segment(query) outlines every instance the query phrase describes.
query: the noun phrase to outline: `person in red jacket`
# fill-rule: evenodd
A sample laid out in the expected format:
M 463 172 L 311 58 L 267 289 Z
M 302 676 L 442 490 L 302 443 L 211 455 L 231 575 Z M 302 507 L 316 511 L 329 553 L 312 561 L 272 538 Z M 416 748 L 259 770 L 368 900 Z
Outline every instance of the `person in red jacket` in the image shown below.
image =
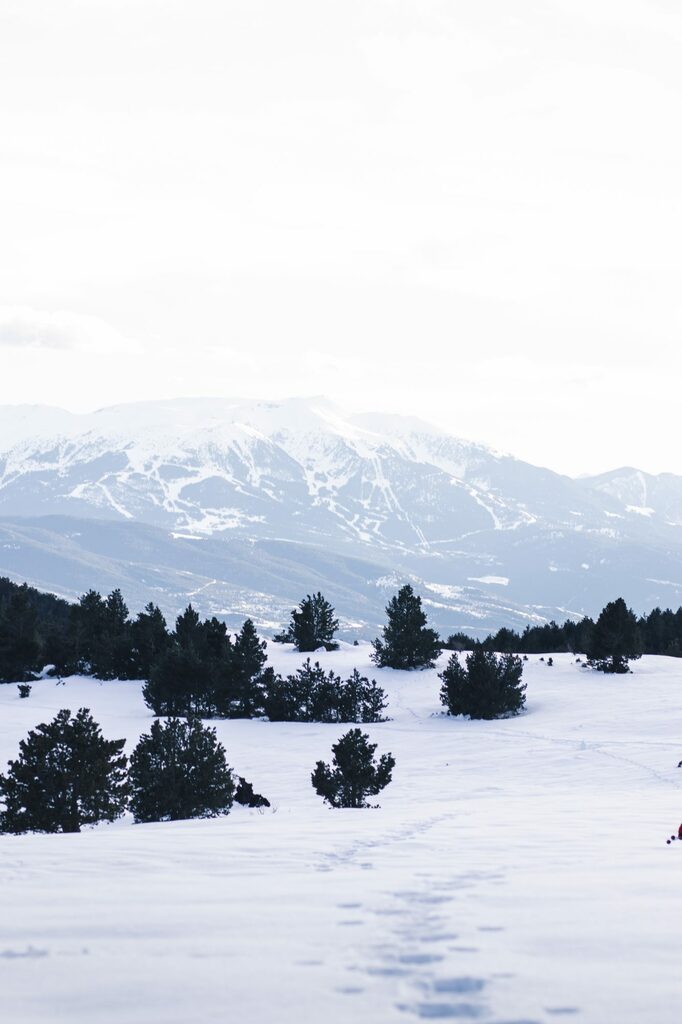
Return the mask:
M 682 840 L 682 824 L 680 824 L 678 831 L 678 840 Z

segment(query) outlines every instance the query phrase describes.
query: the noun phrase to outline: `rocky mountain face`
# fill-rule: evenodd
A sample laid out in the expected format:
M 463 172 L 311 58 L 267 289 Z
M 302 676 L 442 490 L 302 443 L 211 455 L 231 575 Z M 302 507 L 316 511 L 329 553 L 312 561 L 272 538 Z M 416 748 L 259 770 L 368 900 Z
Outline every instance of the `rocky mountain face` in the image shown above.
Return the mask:
M 682 478 L 667 474 L 655 478 L 630 468 L 578 481 L 446 434 L 420 421 L 385 414 L 348 417 L 323 399 L 258 402 L 191 399 L 113 407 L 85 416 L 43 407 L 0 407 L 0 572 L 73 597 L 91 585 L 106 589 L 119 584 L 134 610 L 151 598 L 172 615 L 191 598 L 206 612 L 240 619 L 250 613 L 265 629 L 277 627 L 306 590 L 322 588 L 336 603 L 347 635 L 365 634 L 382 621 L 385 600 L 400 582 L 410 579 L 418 586 L 439 629 L 475 631 L 597 611 L 605 601 L 621 594 L 638 609 L 682 603 Z

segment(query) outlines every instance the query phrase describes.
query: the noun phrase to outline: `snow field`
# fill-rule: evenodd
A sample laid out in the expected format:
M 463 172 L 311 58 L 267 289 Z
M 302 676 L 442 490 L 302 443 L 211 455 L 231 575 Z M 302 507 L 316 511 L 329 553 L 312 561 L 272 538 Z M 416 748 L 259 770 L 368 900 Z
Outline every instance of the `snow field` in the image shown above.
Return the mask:
M 596 1024 L 665 1024 L 679 1018 L 680 975 L 679 905 L 682 844 L 664 844 L 682 819 L 681 663 L 671 658 L 643 658 L 626 677 L 610 678 L 581 669 L 570 655 L 555 655 L 552 669 L 533 656 L 526 664 L 527 712 L 513 720 L 474 723 L 441 715 L 436 670 L 406 674 L 373 668 L 365 645 L 314 656 L 345 676 L 356 666 L 388 690 L 390 722 L 362 728 L 397 760 L 393 783 L 379 796 L 379 810 L 329 810 L 313 792 L 309 774 L 346 727 L 245 721 L 213 721 L 233 767 L 273 802 L 264 813 L 237 808 L 223 819 L 134 826 L 129 818 L 73 836 L 0 836 L 3 889 L 0 923 L 0 994 L 4 1019 L 15 1024 L 41 1022 L 307 1024 L 387 1024 L 424 1019 L 477 1020 L 500 1024 L 537 1024 L 567 1019 Z M 152 720 L 137 683 L 72 679 L 37 681 L 28 700 L 19 700 L 16 686 L 0 686 L 0 763 L 4 766 L 28 730 L 63 708 L 90 707 L 108 738 L 127 737 L 129 753 Z M 273 644 L 268 655 L 277 671 L 292 672 L 305 658 Z

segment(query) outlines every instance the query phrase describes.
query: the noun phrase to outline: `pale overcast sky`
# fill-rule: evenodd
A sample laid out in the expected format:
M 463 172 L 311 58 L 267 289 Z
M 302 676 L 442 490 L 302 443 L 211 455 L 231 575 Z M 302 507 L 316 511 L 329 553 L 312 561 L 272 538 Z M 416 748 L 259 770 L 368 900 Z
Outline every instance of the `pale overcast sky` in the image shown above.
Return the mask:
M 45 402 L 80 411 L 123 401 L 193 394 L 265 398 L 321 393 L 352 408 L 404 411 L 538 463 L 577 474 L 631 463 L 647 470 L 682 472 L 679 418 L 682 350 L 682 6 L 676 0 L 69 0 L 3 0 L 0 4 L 0 403 Z

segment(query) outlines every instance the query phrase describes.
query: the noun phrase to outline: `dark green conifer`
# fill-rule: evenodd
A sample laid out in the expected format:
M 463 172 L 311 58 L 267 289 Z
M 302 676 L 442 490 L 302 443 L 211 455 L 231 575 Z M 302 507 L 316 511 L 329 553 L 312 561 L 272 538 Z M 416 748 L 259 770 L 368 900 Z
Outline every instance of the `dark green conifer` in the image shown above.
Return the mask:
M 104 603 L 101 634 L 98 639 L 96 654 L 92 668 L 95 675 L 100 679 L 129 678 L 132 665 L 131 658 L 130 625 L 127 607 L 118 588 L 109 594 Z
M 494 719 L 518 714 L 525 704 L 525 686 L 522 682 L 523 664 L 520 658 L 511 654 L 497 655 L 478 643 L 467 657 L 464 666 L 454 653 L 439 678 L 443 681 L 439 697 L 451 715 L 466 715 L 474 719 Z
M 375 680 L 370 681 L 368 677 L 363 676 L 356 667 L 349 677 L 341 684 L 339 696 L 339 707 L 338 720 L 342 722 L 354 722 L 367 724 L 380 722 L 384 720 L 382 713 L 386 706 L 385 694 L 382 688 L 378 686 Z
M 328 651 L 337 649 L 338 645 L 333 639 L 339 625 L 338 619 L 334 618 L 334 607 L 318 592 L 304 598 L 297 609 L 292 610 L 290 624 L 285 632 L 275 637 L 276 642 L 293 643 L 300 652 L 311 652 L 323 647 Z
M 369 806 L 367 797 L 376 795 L 390 783 L 395 760 L 391 753 L 382 755 L 377 762 L 374 756 L 377 744 L 369 743 L 369 736 L 356 727 L 343 736 L 332 747 L 333 758 L 332 767 L 319 760 L 311 777 L 313 788 L 333 808 L 361 808 Z
M 168 821 L 191 818 L 207 818 L 229 813 L 234 797 L 235 783 L 227 762 L 224 748 L 218 740 L 214 729 L 204 727 L 198 719 L 185 720 L 171 718 L 163 724 L 157 720 L 151 725 L 150 733 L 142 736 L 131 757 L 129 777 L 131 794 L 130 805 L 136 822 Z
M 212 672 L 213 666 L 200 656 L 192 646 L 182 647 L 174 645 L 161 655 L 152 668 L 149 679 L 143 686 L 143 698 L 156 715 L 197 715 L 206 717 L 215 714 L 215 681 Z
M 265 711 L 271 721 L 296 721 L 301 722 L 324 721 L 334 721 L 333 712 L 334 703 L 333 680 L 330 687 L 327 675 L 318 662 L 313 665 L 308 657 L 302 666 L 293 674 L 284 679 L 273 673 L 268 675 L 265 682 Z
M 0 830 L 6 832 L 79 832 L 81 827 L 103 821 L 112 821 L 125 811 L 127 788 L 125 771 L 127 760 L 122 751 L 126 740 L 105 740 L 87 708 L 81 708 L 73 719 L 68 709 L 62 709 L 51 722 L 38 725 L 20 744 L 19 759 L 10 762 L 7 774 L 0 777 L 0 794 L 6 806 L 0 817 Z
M 389 603 L 386 609 L 388 621 L 383 631 L 383 639 L 375 639 L 372 659 L 378 666 L 399 669 L 410 669 L 432 667 L 440 652 L 440 645 L 437 633 L 426 625 L 427 621 L 426 616 L 422 609 L 421 598 L 413 593 L 411 585 L 405 585 Z
M 199 615 L 190 603 L 185 610 L 176 619 L 174 637 L 177 644 L 183 648 L 193 647 L 198 652 L 203 648 L 205 639 L 205 630 L 202 625 Z
M 32 678 L 33 672 L 39 669 L 41 647 L 38 637 L 38 614 L 31 600 L 28 589 L 25 585 L 15 590 L 7 600 L 0 605 L 0 682 L 19 681 Z
M 152 668 L 155 663 L 169 647 L 170 639 L 165 618 L 159 608 L 152 603 L 148 603 L 143 611 L 138 614 L 136 619 L 131 626 L 131 652 L 130 656 L 132 671 L 135 678 L 148 679 Z
M 628 660 L 640 658 L 642 651 L 642 639 L 636 616 L 627 606 L 623 598 L 619 598 L 604 607 L 595 624 L 586 652 L 589 665 L 607 673 L 624 673 L 628 671 Z
M 232 705 L 230 713 L 232 717 L 252 717 L 263 712 L 263 699 L 262 672 L 267 660 L 266 649 L 266 642 L 259 637 L 253 622 L 250 618 L 245 620 L 241 630 L 234 638 L 230 668 L 232 687 Z
M 386 720 L 383 713 L 387 706 L 387 701 L 385 691 L 377 684 L 375 680 L 368 681 L 366 677 L 362 677 L 363 689 L 362 716 L 359 720 L 365 723 L 378 723 Z

